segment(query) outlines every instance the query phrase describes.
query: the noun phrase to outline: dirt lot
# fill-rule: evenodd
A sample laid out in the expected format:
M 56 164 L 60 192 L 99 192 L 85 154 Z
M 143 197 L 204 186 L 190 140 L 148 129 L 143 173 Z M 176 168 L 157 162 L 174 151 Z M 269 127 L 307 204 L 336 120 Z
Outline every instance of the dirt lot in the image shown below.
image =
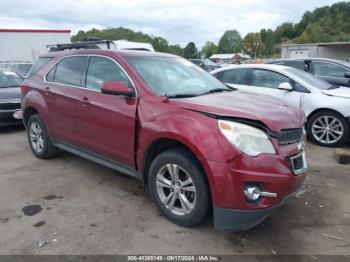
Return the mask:
M 150 199 L 146 189 L 141 183 L 134 179 L 67 153 L 63 153 L 57 158 L 45 161 L 35 158 L 29 150 L 24 130 L 20 128 L 0 130 L 0 254 L 192 254 L 350 254 L 350 165 L 337 165 L 332 156 L 333 150 L 308 144 L 307 150 L 310 169 L 305 192 L 284 206 L 272 213 L 270 217 L 258 226 L 246 232 L 234 233 L 221 232 L 213 229 L 211 219 L 198 228 L 184 228 L 174 225 L 162 217 Z

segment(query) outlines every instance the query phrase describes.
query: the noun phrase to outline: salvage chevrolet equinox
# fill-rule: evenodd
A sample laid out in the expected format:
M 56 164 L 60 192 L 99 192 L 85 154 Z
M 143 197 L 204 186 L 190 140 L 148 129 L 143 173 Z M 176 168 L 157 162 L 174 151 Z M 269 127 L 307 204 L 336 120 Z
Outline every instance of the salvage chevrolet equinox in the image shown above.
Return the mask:
M 206 218 L 209 212 L 213 212 L 215 227 L 222 230 L 236 231 L 251 228 L 265 219 L 272 209 L 283 204 L 301 188 L 305 179 L 307 168 L 304 149 L 304 112 L 268 96 L 245 93 L 226 86 L 212 76 L 185 59 L 173 55 L 151 52 L 86 49 L 54 51 L 41 56 L 21 87 L 23 119 L 27 132 L 30 148 L 36 157 L 46 159 L 56 156 L 59 148 L 139 179 L 148 186 L 150 194 L 162 214 L 171 221 L 182 226 L 196 226 Z

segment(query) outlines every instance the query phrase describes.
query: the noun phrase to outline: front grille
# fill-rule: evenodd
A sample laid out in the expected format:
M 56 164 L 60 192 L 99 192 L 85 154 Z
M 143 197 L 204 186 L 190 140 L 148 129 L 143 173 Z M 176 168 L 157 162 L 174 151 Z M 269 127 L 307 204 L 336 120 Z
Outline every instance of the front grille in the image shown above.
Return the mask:
M 16 110 L 21 108 L 21 103 L 0 103 L 0 110 Z
M 280 131 L 277 135 L 277 137 L 279 144 L 289 144 L 298 142 L 303 140 L 303 129 L 301 128 L 297 128 L 295 129 L 284 129 Z
M 305 156 L 305 152 L 301 152 L 303 153 L 300 153 L 291 157 L 287 158 L 287 161 L 290 168 L 294 175 L 299 175 L 305 172 L 307 168 L 307 165 Z

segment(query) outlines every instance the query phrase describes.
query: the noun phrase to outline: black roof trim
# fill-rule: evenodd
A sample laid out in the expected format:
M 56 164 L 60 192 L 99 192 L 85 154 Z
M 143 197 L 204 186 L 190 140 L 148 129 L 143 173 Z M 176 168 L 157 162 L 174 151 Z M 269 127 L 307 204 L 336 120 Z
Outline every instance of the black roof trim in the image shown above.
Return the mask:
M 109 40 L 100 40 L 98 41 L 88 41 L 84 42 L 68 43 L 59 44 L 51 45 L 47 45 L 47 46 L 49 49 L 50 47 L 49 52 L 60 51 L 76 49 L 102 49 L 96 45 L 99 44 L 105 44 L 107 45 L 107 49 L 110 49 L 111 44 L 113 44 L 113 41 Z

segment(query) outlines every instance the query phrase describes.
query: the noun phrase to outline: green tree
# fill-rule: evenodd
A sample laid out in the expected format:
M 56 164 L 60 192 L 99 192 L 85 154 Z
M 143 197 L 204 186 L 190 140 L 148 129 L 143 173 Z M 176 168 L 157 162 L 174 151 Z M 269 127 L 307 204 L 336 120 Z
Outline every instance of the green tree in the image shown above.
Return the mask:
M 274 55 L 274 47 L 275 43 L 274 34 L 273 30 L 269 29 L 268 30 L 264 29 L 263 28 L 260 32 L 260 37 L 263 44 L 263 46 L 262 55 L 268 58 Z
M 243 43 L 241 36 L 237 30 L 227 30 L 220 39 L 219 41 L 218 48 L 220 53 L 237 53 L 242 51 L 242 41 Z
M 283 42 L 286 40 L 288 40 L 293 38 L 296 36 L 294 27 L 293 23 L 290 23 L 286 22 L 284 23 L 283 23 L 275 29 L 275 37 L 278 42 Z
M 154 37 L 152 42 L 151 42 L 153 47 L 155 47 L 153 48 L 159 52 L 169 52 L 169 44 L 167 40 L 161 37 Z
M 169 53 L 170 53 L 180 56 L 184 56 L 184 51 L 181 47 L 180 45 L 176 44 L 174 45 L 169 45 Z
M 191 43 L 188 43 L 184 49 L 184 57 L 188 59 L 193 58 L 197 58 L 197 50 L 196 46 L 194 42 L 189 42 Z
M 301 19 L 299 23 L 294 26 L 294 35 L 295 39 L 298 43 L 302 43 L 320 41 L 324 42 L 333 41 L 350 41 L 350 2 L 339 2 L 330 6 L 326 6 L 317 8 L 311 12 L 309 11 L 305 12 Z
M 306 11 L 302 17 L 301 21 L 297 24 L 295 26 L 295 31 L 296 35 L 301 35 L 306 28 L 306 27 L 310 22 L 312 18 L 312 13 L 309 11 Z
M 110 28 L 99 30 L 94 28 L 90 30 L 86 31 L 79 31 L 77 35 L 73 36 L 72 37 L 72 41 L 82 41 L 86 37 L 97 37 L 104 40 L 115 40 L 124 39 L 129 41 L 144 42 L 152 43 L 152 41 L 154 37 L 147 34 L 145 34 L 141 32 L 136 32 L 126 28 L 120 27 L 118 28 Z
M 207 58 L 208 58 L 214 54 L 218 52 L 218 46 L 214 43 L 209 41 L 208 40 L 202 48 L 201 53 L 206 55 L 204 56 Z
M 245 52 L 249 54 L 252 57 L 260 57 L 260 53 L 261 55 L 263 48 L 264 50 L 264 45 L 261 39 L 260 33 L 248 33 L 245 37 L 243 41 L 243 44 Z
M 330 40 L 330 37 L 319 24 L 314 23 L 308 25 L 305 30 L 302 34 L 303 35 L 299 36 L 297 42 L 300 43 L 305 43 L 322 42 L 326 42 Z

